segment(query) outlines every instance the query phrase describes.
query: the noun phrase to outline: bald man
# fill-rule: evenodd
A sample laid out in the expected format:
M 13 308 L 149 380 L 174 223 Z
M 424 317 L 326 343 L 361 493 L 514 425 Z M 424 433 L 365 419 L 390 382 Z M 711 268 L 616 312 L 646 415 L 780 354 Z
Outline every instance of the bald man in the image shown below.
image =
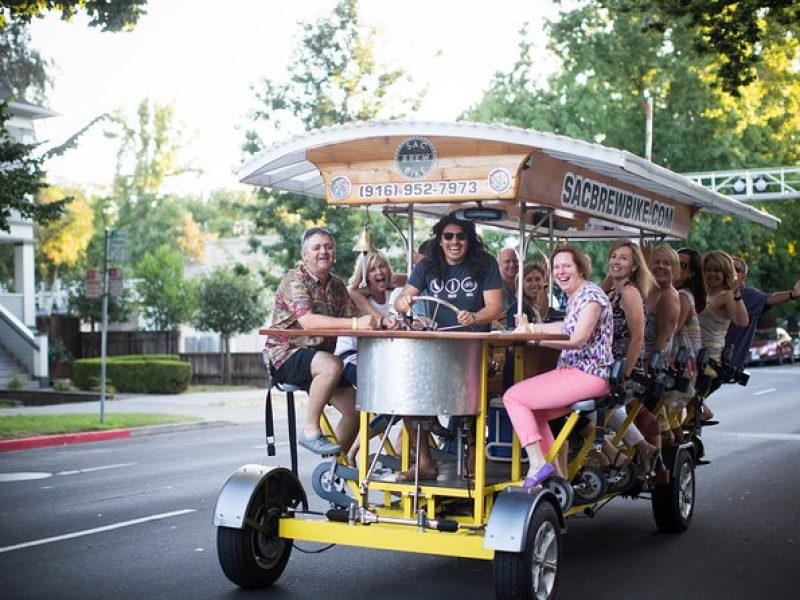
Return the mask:
M 502 248 L 498 256 L 498 263 L 503 284 L 503 296 L 502 300 L 503 304 L 503 310 L 505 313 L 516 300 L 516 278 L 518 274 L 519 262 L 516 251 L 512 248 Z

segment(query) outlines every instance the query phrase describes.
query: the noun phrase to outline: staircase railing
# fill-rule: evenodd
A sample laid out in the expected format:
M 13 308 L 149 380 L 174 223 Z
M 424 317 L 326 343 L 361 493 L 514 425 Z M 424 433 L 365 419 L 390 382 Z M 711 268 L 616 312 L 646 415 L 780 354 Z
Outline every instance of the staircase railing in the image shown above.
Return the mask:
M 48 376 L 48 338 L 46 334 L 35 334 L 4 306 L 0 303 L 0 341 L 8 353 L 15 357 L 25 370 L 29 374 L 36 379 L 43 385 L 47 384 Z

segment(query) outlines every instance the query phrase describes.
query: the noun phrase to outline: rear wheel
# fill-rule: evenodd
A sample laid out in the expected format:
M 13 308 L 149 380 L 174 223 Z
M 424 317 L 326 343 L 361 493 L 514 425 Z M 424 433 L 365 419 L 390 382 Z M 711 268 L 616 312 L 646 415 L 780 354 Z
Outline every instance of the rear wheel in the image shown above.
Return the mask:
M 496 551 L 493 563 L 493 572 L 495 593 L 497 600 L 548 600 L 555 597 L 558 579 L 558 569 L 561 558 L 561 538 L 559 518 L 556 509 L 550 502 L 542 501 L 536 506 L 526 533 L 525 547 L 521 553 Z
M 693 462 L 689 452 L 679 452 L 676 458 L 676 467 L 673 471 L 674 475 L 668 485 L 656 487 L 652 493 L 652 511 L 658 529 L 664 532 L 681 532 L 687 529 L 692 519 L 695 503 L 695 472 Z

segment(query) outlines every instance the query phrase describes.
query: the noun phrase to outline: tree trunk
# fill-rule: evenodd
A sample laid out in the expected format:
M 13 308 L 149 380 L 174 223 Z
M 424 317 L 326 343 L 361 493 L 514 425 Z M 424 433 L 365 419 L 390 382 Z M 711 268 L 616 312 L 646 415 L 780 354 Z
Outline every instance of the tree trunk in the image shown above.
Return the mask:
M 229 386 L 231 383 L 231 373 L 230 340 L 229 336 L 222 336 L 222 346 L 224 350 L 223 364 L 224 384 Z

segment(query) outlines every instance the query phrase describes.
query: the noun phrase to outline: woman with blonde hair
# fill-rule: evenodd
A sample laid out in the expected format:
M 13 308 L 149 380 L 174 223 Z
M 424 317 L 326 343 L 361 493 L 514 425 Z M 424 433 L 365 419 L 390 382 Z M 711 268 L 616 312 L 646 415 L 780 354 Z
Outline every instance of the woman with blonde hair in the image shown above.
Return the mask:
M 369 314 L 376 318 L 379 328 L 393 330 L 400 328 L 400 321 L 393 316 L 390 311 L 393 301 L 391 297 L 393 274 L 390 264 L 386 255 L 378 251 L 374 251 L 362 256 L 356 263 L 354 271 L 348 283 L 348 293 L 361 314 Z M 353 387 L 357 387 L 357 337 L 339 336 L 334 354 L 344 362 L 343 376 Z M 370 437 L 382 433 L 389 424 L 389 416 L 379 414 L 370 425 Z M 348 464 L 355 464 L 355 458 L 360 446 L 358 437 L 347 451 Z
M 634 370 L 643 371 L 640 359 L 644 340 L 645 326 L 645 310 L 644 299 L 655 286 L 655 280 L 638 245 L 624 237 L 613 242 L 608 254 L 608 276 L 613 286 L 608 294 L 611 307 L 614 330 L 612 348 L 614 360 L 626 359 L 625 377 L 629 377 Z M 658 449 L 646 440 L 637 427 L 631 423 L 624 435 L 624 441 L 630 447 L 636 449 L 644 472 L 650 474 Z M 618 429 L 627 417 L 624 407 L 617 407 L 612 413 L 609 423 L 613 428 Z M 606 451 L 615 466 L 619 466 L 620 454 L 607 444 Z
M 698 315 L 703 346 L 709 349 L 709 355 L 717 364 L 721 364 L 727 330 L 731 322 L 740 327 L 746 327 L 749 323 L 749 315 L 740 293 L 741 281 L 736 277 L 733 259 L 724 251 L 710 251 L 703 256 L 702 264 L 707 296 L 705 309 Z M 709 426 L 714 414 L 704 402 L 700 421 Z M 715 370 L 709 366 L 712 376 L 718 375 Z M 712 392 L 719 384 L 712 383 Z

